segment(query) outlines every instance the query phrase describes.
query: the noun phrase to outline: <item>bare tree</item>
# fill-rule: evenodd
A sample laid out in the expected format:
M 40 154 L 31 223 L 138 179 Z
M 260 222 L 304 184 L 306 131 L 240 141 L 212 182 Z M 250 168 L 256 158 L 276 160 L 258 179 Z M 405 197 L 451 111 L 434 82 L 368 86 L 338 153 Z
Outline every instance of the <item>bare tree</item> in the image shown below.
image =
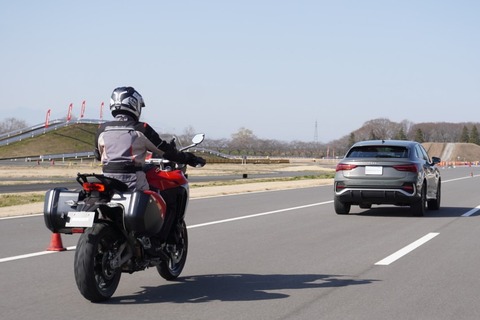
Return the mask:
M 197 132 L 195 130 L 193 126 L 189 126 L 185 128 L 182 134 L 178 136 L 178 138 L 180 141 L 180 145 L 183 146 L 189 145 L 191 142 L 191 140 Z
M 254 134 L 252 130 L 243 127 L 238 130 L 237 133 L 232 134 L 232 139 L 230 143 L 231 150 L 236 150 L 238 154 L 243 154 L 247 155 L 253 153 L 254 149 L 253 148 L 256 142 L 257 138 Z
M 5 133 L 12 132 L 21 129 L 25 128 L 28 126 L 26 122 L 24 120 L 20 120 L 15 118 L 8 118 L 1 122 L 0 123 L 0 134 Z

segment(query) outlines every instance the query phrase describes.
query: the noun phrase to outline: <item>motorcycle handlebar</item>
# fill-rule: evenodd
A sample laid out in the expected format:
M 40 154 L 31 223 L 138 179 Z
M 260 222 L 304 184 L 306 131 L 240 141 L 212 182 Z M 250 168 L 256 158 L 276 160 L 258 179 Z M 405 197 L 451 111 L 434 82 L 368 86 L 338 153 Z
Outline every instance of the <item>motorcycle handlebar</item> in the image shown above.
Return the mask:
M 205 134 L 201 133 L 200 134 L 196 134 L 192 139 L 192 144 L 189 145 L 185 147 L 179 149 L 179 151 L 184 151 L 196 146 L 202 142 L 203 142 L 204 138 L 205 138 Z M 147 160 L 146 159 L 145 163 L 150 164 L 155 164 L 161 166 L 162 168 L 166 167 L 167 163 L 168 164 L 173 162 L 166 159 L 160 158 L 152 158 Z M 177 169 L 186 167 L 186 165 L 184 164 L 176 163 L 175 166 Z

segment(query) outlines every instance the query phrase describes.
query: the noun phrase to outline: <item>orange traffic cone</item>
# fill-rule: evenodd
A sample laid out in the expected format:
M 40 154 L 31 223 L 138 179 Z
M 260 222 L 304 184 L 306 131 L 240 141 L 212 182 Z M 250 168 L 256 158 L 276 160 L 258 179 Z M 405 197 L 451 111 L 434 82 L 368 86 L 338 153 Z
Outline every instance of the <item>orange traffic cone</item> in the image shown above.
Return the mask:
M 49 247 L 45 250 L 50 251 L 64 251 L 67 249 L 63 246 L 61 236 L 59 233 L 52 233 L 50 244 Z

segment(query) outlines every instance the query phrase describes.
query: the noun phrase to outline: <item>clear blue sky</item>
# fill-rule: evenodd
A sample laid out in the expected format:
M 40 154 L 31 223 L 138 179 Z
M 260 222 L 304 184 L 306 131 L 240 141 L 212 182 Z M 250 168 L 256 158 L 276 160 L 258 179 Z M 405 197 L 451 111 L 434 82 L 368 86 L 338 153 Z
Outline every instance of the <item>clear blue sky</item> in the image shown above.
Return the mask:
M 328 142 L 348 134 L 366 121 L 382 117 L 398 122 L 405 120 L 413 122 L 480 122 L 480 0 L 441 1 L 437 0 L 264 1 L 260 0 L 219 1 L 117 1 L 3 0 L 0 12 L 0 64 L 1 120 L 12 116 L 33 125 L 44 122 L 47 110 L 51 109 L 51 119 L 66 117 L 69 103 L 73 103 L 73 114 L 79 118 L 81 102 L 86 99 L 85 118 L 99 118 L 101 101 L 107 105 L 113 87 L 132 85 L 143 95 L 147 105 L 141 117 L 161 132 L 181 133 L 190 126 L 212 138 L 229 138 L 242 127 L 252 130 L 257 137 L 264 139 L 314 141 L 316 121 L 319 142 Z M 106 106 L 103 118 L 112 118 Z

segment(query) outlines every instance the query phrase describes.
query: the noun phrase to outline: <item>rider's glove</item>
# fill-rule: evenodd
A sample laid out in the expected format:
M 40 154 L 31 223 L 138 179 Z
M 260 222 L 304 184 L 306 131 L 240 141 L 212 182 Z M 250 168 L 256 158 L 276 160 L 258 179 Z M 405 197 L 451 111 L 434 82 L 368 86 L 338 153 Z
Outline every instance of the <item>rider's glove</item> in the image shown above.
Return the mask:
M 169 143 L 165 141 L 165 140 L 160 143 L 157 147 L 161 150 L 165 152 L 169 152 L 176 151 L 176 145 L 174 139 L 172 139 Z
M 189 152 L 185 152 L 185 153 L 187 157 L 187 164 L 193 167 L 202 167 L 206 164 L 206 160 L 200 157 L 195 156 L 194 154 Z

